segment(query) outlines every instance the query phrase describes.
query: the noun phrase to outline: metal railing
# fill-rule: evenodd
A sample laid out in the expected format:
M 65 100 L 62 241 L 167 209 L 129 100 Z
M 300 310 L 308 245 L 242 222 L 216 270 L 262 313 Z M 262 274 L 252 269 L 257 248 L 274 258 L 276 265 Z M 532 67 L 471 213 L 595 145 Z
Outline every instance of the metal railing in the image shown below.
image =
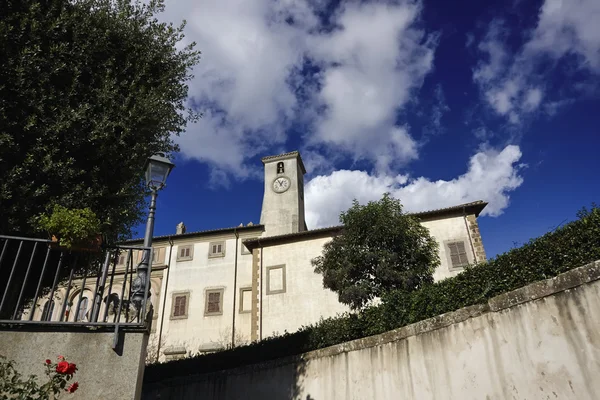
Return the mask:
M 17 237 L 0 235 L 0 324 L 4 326 L 17 325 L 52 326 L 64 328 L 78 326 L 114 328 L 116 334 L 120 327 L 147 328 L 147 313 L 149 309 L 150 269 L 144 282 L 145 288 L 143 295 L 135 297 L 137 266 L 133 259 L 151 256 L 151 248 L 136 246 L 115 246 L 94 250 L 61 248 L 52 240 Z

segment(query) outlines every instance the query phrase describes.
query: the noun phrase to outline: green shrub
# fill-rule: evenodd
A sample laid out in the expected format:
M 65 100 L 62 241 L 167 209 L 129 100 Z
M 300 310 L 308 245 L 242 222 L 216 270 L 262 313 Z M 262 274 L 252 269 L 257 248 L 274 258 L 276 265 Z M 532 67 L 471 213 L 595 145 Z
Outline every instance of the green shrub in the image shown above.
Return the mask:
M 69 209 L 59 205 L 55 205 L 51 213 L 41 215 L 38 221 L 39 229 L 47 231 L 51 235 L 55 235 L 59 240 L 61 245 L 70 248 L 77 243 L 91 238 L 100 233 L 101 224 L 95 213 L 90 208 L 80 209 Z
M 296 355 L 309 351 L 384 332 L 468 306 L 485 302 L 493 297 L 541 280 L 549 278 L 585 264 L 600 259 L 600 208 L 594 205 L 591 210 L 583 209 L 577 214 L 578 219 L 558 229 L 484 263 L 468 267 L 462 274 L 429 285 L 410 293 L 398 291 L 388 293 L 382 299 L 382 304 L 367 308 L 356 314 L 346 314 L 332 318 L 323 319 L 315 325 L 304 327 L 295 333 L 267 339 L 250 345 L 212 354 L 150 366 L 146 369 L 145 378 L 150 382 L 188 374 L 215 371 Z

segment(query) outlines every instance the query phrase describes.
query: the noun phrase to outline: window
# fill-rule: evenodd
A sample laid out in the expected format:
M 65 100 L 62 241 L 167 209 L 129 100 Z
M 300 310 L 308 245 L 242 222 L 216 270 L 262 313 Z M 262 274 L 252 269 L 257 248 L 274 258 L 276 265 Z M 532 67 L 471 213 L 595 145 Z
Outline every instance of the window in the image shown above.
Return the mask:
M 51 301 L 48 301 L 44 304 L 41 319 L 41 321 L 51 321 L 52 316 L 54 309 L 54 301 L 50 300 Z
M 219 242 L 213 242 L 209 243 L 209 257 L 223 257 L 225 254 L 225 244 L 224 240 Z
M 88 299 L 87 297 L 83 297 L 79 303 L 77 309 L 75 316 L 75 322 L 79 321 L 83 321 L 86 317 L 87 308 L 88 304 Z
M 252 288 L 250 287 L 246 287 L 244 288 L 240 288 L 239 313 L 250 313 L 252 308 Z
M 267 267 L 267 289 L 266 294 L 269 295 L 282 293 L 286 293 L 286 280 L 285 265 L 279 265 Z
M 251 254 L 251 252 L 242 242 L 241 247 L 241 254 Z M 253 240 L 257 238 L 255 237 L 246 239 L 244 240 Z
M 152 257 L 152 264 L 156 264 L 161 265 L 165 263 L 165 250 L 164 246 L 159 248 L 153 248 Z
M 179 292 L 181 293 L 174 293 L 172 296 L 172 304 L 171 319 L 184 319 L 188 317 L 189 292 L 183 292 L 185 293 Z
M 465 244 L 465 241 L 453 241 L 451 242 L 447 242 L 446 245 L 449 252 L 451 268 L 458 268 L 463 267 L 469 264 L 469 262 Z
M 210 290 L 206 290 L 205 309 L 205 316 L 216 315 L 221 315 L 223 312 L 222 303 L 223 293 L 224 289 L 212 289 Z
M 181 246 L 181 244 L 178 248 L 177 257 L 177 261 L 185 261 L 192 260 L 193 258 L 193 245 L 187 245 Z
M 120 253 L 119 255 L 117 264 L 120 265 L 125 265 L 125 264 L 127 260 L 127 255 L 128 255 L 127 251 Z

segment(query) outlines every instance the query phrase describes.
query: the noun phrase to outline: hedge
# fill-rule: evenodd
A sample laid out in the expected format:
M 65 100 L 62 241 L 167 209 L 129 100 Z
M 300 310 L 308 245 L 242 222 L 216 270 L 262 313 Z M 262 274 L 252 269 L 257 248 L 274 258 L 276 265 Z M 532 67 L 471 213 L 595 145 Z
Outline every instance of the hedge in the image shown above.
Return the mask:
M 214 353 L 148 366 L 145 373 L 145 381 L 150 382 L 176 377 L 221 370 L 263 362 L 283 357 L 296 356 L 305 352 L 384 332 L 468 306 L 484 302 L 493 297 L 541 280 L 556 276 L 569 270 L 600 259 L 600 208 L 593 204 L 591 210 L 583 209 L 577 214 L 578 219 L 484 263 L 468 267 L 459 275 L 428 285 L 412 293 L 392 292 L 383 297 L 381 305 L 366 308 L 359 313 L 347 314 L 321 320 L 316 324 L 304 327 L 294 333 L 266 339 L 249 345 Z

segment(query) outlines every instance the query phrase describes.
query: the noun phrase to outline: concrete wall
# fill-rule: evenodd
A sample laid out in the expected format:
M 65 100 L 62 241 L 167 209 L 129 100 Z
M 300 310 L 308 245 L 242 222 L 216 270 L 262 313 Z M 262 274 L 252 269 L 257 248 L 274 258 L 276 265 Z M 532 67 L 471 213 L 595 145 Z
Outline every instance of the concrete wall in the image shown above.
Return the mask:
M 388 399 L 392 400 L 461 399 L 485 400 L 524 399 L 597 399 L 600 392 L 600 315 L 600 260 L 549 280 L 536 283 L 490 300 L 487 304 L 466 308 L 376 336 L 345 343 L 292 358 L 225 371 L 156 382 L 144 382 L 143 399 L 300 399 L 305 400 Z
M 115 334 L 111 332 L 50 332 L 0 331 L 0 354 L 15 362 L 17 370 L 26 377 L 33 374 L 38 376 L 38 382 L 45 383 L 46 379 L 44 363 L 45 359 L 51 359 L 55 362 L 58 355 L 64 355 L 69 362 L 75 363 L 79 369 L 71 382 L 77 381 L 80 385 L 79 390 L 68 398 L 90 400 L 97 399 L 128 400 L 139 398 L 144 369 L 144 360 L 148 335 L 142 332 L 132 332 L 124 333 L 122 351 L 120 355 L 111 348 Z

